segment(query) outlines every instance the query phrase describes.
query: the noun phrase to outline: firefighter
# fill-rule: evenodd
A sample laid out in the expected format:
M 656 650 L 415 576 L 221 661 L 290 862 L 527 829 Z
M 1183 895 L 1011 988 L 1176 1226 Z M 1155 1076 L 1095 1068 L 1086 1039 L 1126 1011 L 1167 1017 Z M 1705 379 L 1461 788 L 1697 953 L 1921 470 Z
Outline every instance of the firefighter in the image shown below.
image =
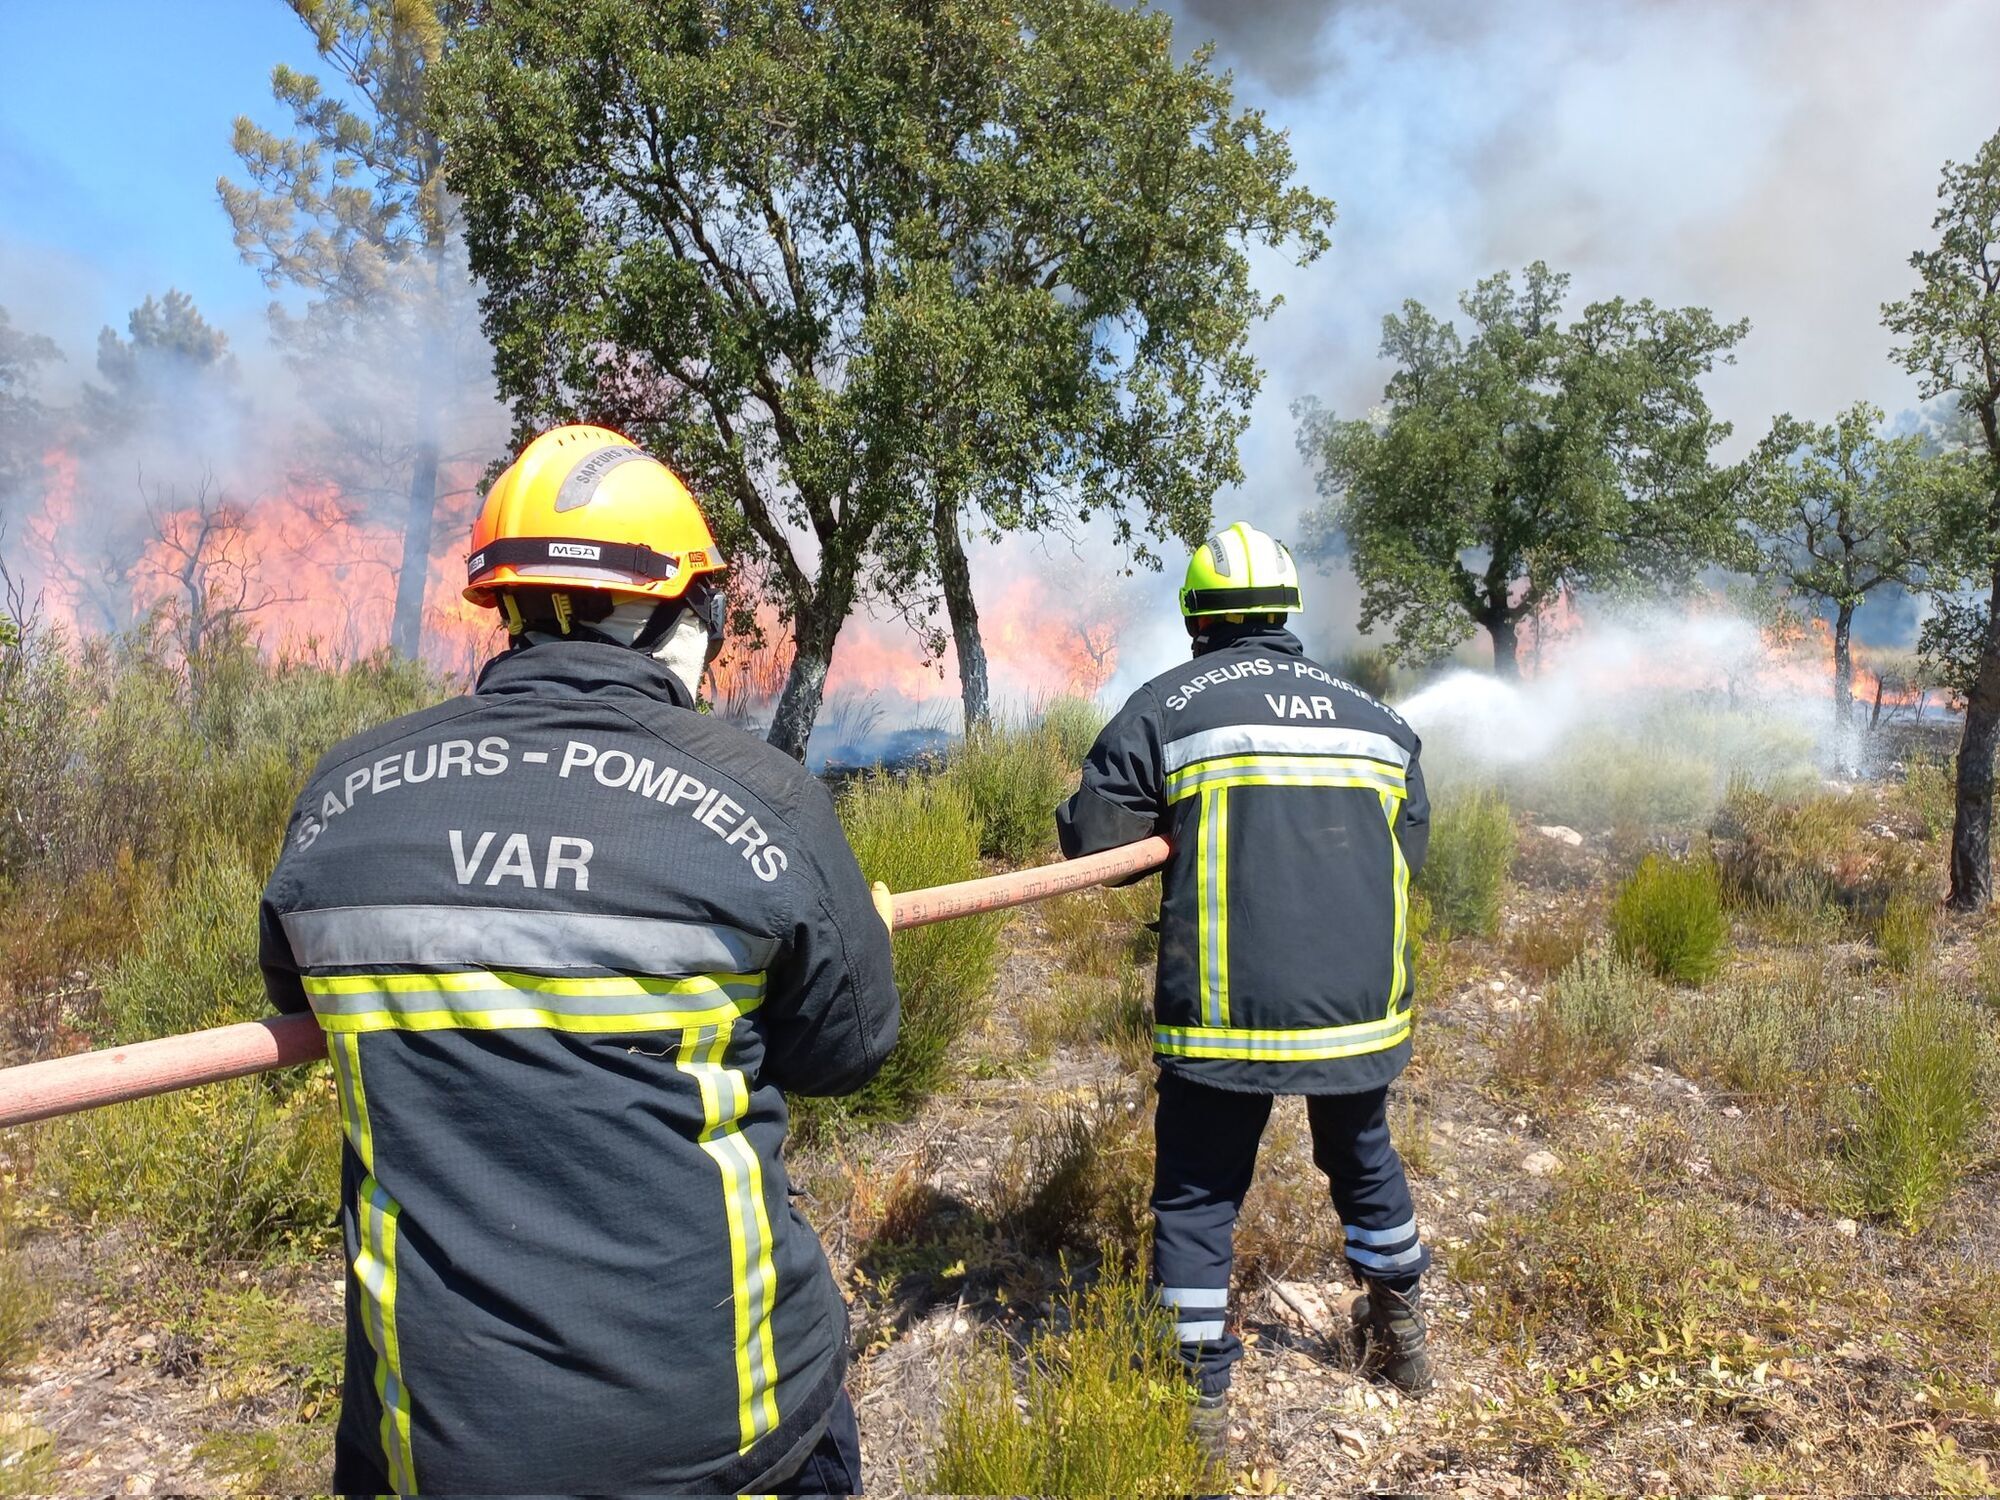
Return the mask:
M 1386 1088 L 1410 1058 L 1412 992 L 1406 893 L 1425 856 L 1428 810 L 1414 733 L 1395 712 L 1310 660 L 1284 621 L 1302 607 L 1296 565 L 1283 543 L 1242 522 L 1212 536 L 1193 554 L 1179 599 L 1195 660 L 1139 687 L 1090 749 L 1079 790 L 1057 816 L 1061 847 L 1070 858 L 1160 833 L 1173 849 L 1163 873 L 1155 1037 L 1158 1082 L 1153 1275 L 1198 1389 L 1197 1429 L 1219 1457 L 1226 1447 L 1226 1390 L 1243 1346 L 1230 1325 L 1231 1238 L 1275 1094 L 1306 1095 L 1316 1165 L 1326 1174 L 1345 1232 L 1347 1259 L 1366 1294 L 1356 1302 L 1353 1334 L 1365 1367 L 1413 1394 L 1432 1385 L 1417 1284 L 1429 1261 L 1385 1115 Z
M 299 800 L 262 905 L 262 964 L 271 998 L 285 1011 L 313 1010 L 327 1036 L 344 1128 L 342 1203 L 347 1261 L 347 1364 L 333 1486 L 353 1492 L 853 1492 L 860 1488 L 856 1419 L 844 1391 L 845 1308 L 813 1231 L 789 1205 L 784 1090 L 832 1096 L 864 1085 L 895 1043 L 900 1018 L 886 929 L 822 787 L 789 757 L 695 708 L 697 681 L 722 640 L 724 560 L 696 503 L 670 469 L 613 431 L 569 425 L 535 438 L 492 486 L 472 531 L 467 600 L 502 612 L 511 640 L 466 695 L 354 737 L 323 758 Z

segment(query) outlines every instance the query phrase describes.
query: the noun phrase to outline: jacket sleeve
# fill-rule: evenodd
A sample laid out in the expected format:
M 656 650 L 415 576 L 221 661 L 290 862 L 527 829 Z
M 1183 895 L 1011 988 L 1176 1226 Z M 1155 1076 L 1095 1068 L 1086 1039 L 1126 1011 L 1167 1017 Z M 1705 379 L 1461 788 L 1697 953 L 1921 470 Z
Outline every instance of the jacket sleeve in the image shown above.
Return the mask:
M 1164 776 L 1159 705 L 1150 688 L 1140 688 L 1098 736 L 1084 763 L 1081 786 L 1056 815 L 1059 843 L 1067 859 L 1138 841 L 1156 832 L 1165 813 Z
M 1419 762 L 1421 746 L 1420 740 L 1412 750 L 1407 772 L 1407 793 L 1402 805 L 1395 831 L 1413 882 L 1421 872 L 1427 855 L 1430 811 L 1426 788 Z
M 279 1012 L 294 1013 L 306 1011 L 309 1006 L 287 937 L 267 894 L 260 904 L 259 923 L 259 960 L 267 996 Z
M 803 791 L 793 821 L 810 861 L 787 948 L 770 975 L 767 1009 L 765 1077 L 787 1091 L 809 1095 L 840 1095 L 854 1092 L 876 1075 L 898 1038 L 901 1004 L 893 973 L 889 935 L 824 788 L 811 781 Z

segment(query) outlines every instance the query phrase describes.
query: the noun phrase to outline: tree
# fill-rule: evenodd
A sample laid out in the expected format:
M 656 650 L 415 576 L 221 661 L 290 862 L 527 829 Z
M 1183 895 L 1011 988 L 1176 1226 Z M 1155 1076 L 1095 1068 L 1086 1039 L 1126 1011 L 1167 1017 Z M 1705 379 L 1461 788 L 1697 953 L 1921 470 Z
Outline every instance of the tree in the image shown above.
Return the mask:
M 303 319 L 272 306 L 273 328 L 306 378 L 307 394 L 332 426 L 343 461 L 371 456 L 401 477 L 403 543 L 392 620 L 392 647 L 405 657 L 418 655 L 446 432 L 467 362 L 483 353 L 467 347 L 463 309 L 469 285 L 458 244 L 458 211 L 441 174 L 442 145 L 427 116 L 427 94 L 446 31 L 435 0 L 289 0 L 347 97 L 328 91 L 319 78 L 279 64 L 272 72 L 273 94 L 292 111 L 296 133 L 281 137 L 239 116 L 231 143 L 249 178 L 247 186 L 218 178 L 217 189 L 241 254 L 274 290 L 286 284 L 303 289 L 310 299 Z
M 46 337 L 15 329 L 4 306 L 0 306 L 0 518 L 4 518 L 8 502 L 24 487 L 50 437 L 45 429 L 46 414 L 36 394 L 39 365 L 62 357 L 55 344 Z
M 129 314 L 126 337 L 107 326 L 100 330 L 95 364 L 103 383 L 83 386 L 80 410 L 95 442 L 108 446 L 159 436 L 167 430 L 183 435 L 189 426 L 204 424 L 232 399 L 236 368 L 226 334 L 203 319 L 189 294 L 170 288 L 161 299 L 149 296 Z
M 1890 439 L 1878 433 L 1885 413 L 1863 401 L 1842 412 L 1832 425 L 1815 426 L 1781 415 L 1760 447 L 1752 522 L 1764 575 L 1793 593 L 1832 610 L 1835 721 L 1843 759 L 1851 754 L 1854 714 L 1851 632 L 1854 616 L 1869 594 L 1887 584 L 1916 588 L 1943 554 L 1949 491 L 1948 462 L 1918 433 Z
M 1925 399 L 1950 396 L 1977 432 L 1977 482 L 1969 486 L 1957 530 L 1959 564 L 1986 589 L 1987 596 L 1969 654 L 1965 722 L 1957 764 L 1949 905 L 1958 910 L 1981 910 L 1992 902 L 1991 838 L 1996 744 L 2000 744 L 2000 133 L 1994 134 L 1969 164 L 1946 163 L 1939 189 L 1942 205 L 1931 223 L 1939 242 L 1910 256 L 1921 283 L 1909 297 L 1883 306 L 1883 323 L 1902 340 L 1894 355 L 1905 370 L 1917 376 Z
M 1566 327 L 1559 320 L 1569 280 L 1536 261 L 1517 284 L 1503 271 L 1478 283 L 1458 304 L 1472 325 L 1469 338 L 1413 301 L 1385 319 L 1381 354 L 1397 363 L 1381 408 L 1365 420 L 1339 420 L 1310 399 L 1297 404 L 1300 449 L 1315 466 L 1327 504 L 1308 519 L 1306 549 L 1328 559 L 1343 534 L 1362 593 L 1362 627 L 1392 621 L 1394 653 L 1407 664 L 1433 661 L 1480 627 L 1489 631 L 1498 675 L 1517 676 L 1517 626 L 1567 592 L 1679 586 L 1710 561 L 1741 558 L 1743 542 L 1733 524 L 1741 475 L 1717 469 L 1710 455 L 1731 429 L 1712 417 L 1698 382 L 1741 341 L 1748 323 L 1720 324 L 1706 308 L 1665 309 L 1620 298 L 1591 304 Z
M 1250 288 L 1246 243 L 1321 248 L 1332 206 L 1293 186 L 1286 138 L 1233 101 L 1203 52 L 1177 65 L 1165 16 L 1096 0 L 847 0 L 835 7 L 780 0 L 493 0 L 459 36 L 439 75 L 439 98 L 502 387 L 522 427 L 589 416 L 646 438 L 721 512 L 726 545 L 767 582 L 796 649 L 771 741 L 802 755 L 841 624 L 863 602 L 928 619 L 942 594 L 959 647 L 970 723 L 986 714 L 983 657 L 963 541 L 966 530 L 1053 529 L 1102 511 L 1143 561 L 1148 537 L 1198 537 L 1217 488 L 1240 477 L 1235 444 L 1258 379 L 1245 331 L 1270 305 Z

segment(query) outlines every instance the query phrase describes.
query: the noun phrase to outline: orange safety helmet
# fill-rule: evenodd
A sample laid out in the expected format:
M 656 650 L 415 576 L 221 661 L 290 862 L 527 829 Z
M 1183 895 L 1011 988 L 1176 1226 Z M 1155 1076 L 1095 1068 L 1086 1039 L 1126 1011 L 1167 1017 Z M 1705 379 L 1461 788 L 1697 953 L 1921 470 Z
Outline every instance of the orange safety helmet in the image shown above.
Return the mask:
M 465 599 L 482 607 L 500 607 L 508 589 L 601 590 L 628 597 L 647 596 L 664 602 L 679 599 L 726 567 L 707 522 L 686 486 L 669 468 L 623 436 L 602 427 L 578 424 L 557 427 L 535 438 L 493 484 L 472 527 Z

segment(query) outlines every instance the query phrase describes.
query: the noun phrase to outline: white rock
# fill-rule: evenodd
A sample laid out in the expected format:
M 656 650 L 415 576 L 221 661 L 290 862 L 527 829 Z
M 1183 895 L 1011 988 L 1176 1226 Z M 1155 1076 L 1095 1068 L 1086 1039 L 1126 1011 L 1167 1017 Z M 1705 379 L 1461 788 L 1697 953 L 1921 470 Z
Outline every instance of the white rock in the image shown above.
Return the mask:
M 1837 1233 L 1844 1237 L 1853 1238 L 1858 1237 L 1859 1225 L 1855 1219 L 1843 1217 L 1835 1222 L 1834 1227 Z
M 1542 836 L 1572 847 L 1579 847 L 1584 841 L 1584 836 L 1578 831 L 1565 825 L 1537 825 L 1536 830 Z
M 1543 1149 L 1529 1154 L 1522 1162 L 1522 1169 L 1530 1175 L 1538 1178 L 1550 1176 L 1562 1170 L 1562 1162 L 1553 1152 Z

